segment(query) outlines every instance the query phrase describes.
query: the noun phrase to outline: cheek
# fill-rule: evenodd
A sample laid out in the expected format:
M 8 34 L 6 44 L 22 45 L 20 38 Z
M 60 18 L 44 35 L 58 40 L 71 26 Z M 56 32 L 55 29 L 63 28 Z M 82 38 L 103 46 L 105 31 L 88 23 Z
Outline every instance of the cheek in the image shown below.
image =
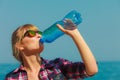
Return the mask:
M 33 44 L 31 44 L 31 43 L 26 46 L 28 49 L 36 49 L 37 47 L 37 45 Z
M 26 40 L 28 41 L 24 41 L 23 45 L 24 43 L 24 48 L 27 49 L 34 49 L 39 48 L 40 45 L 38 44 L 40 43 L 34 40 Z
M 43 51 L 44 49 L 44 45 L 42 45 L 38 43 L 31 44 L 31 42 L 26 48 L 27 51 L 34 51 L 39 53 Z
M 31 49 L 35 49 L 39 48 L 39 44 L 36 42 L 32 42 L 34 43 L 28 43 L 27 48 Z

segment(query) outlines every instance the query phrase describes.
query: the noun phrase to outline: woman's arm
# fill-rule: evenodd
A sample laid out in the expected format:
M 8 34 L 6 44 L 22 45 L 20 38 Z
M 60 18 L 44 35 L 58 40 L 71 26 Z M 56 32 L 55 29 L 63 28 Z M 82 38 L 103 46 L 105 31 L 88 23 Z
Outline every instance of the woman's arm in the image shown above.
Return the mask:
M 73 40 L 75 43 L 78 49 L 83 61 L 85 65 L 86 71 L 88 75 L 93 75 L 98 72 L 98 68 L 96 62 L 96 61 L 90 49 L 85 41 L 81 35 L 77 28 L 74 27 L 73 29 L 64 29 L 61 25 L 57 24 L 58 28 L 64 32 L 64 33 L 69 35 Z

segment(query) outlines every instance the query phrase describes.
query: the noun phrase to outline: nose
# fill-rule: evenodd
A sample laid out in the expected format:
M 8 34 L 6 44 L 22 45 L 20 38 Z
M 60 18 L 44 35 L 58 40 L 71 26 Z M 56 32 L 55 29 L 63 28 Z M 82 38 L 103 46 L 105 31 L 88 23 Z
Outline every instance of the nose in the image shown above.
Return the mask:
M 36 32 L 36 36 L 39 38 L 43 37 L 41 36 L 43 35 L 41 35 L 37 33 Z

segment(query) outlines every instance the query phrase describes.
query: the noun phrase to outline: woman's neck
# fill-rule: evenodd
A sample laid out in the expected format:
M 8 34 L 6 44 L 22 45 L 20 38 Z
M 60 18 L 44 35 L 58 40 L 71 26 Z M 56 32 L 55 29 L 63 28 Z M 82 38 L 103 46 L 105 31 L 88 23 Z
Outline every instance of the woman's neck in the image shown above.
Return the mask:
M 37 55 L 24 56 L 23 57 L 23 63 L 24 69 L 28 71 L 33 72 L 39 71 L 41 65 L 41 61 L 42 62 L 40 57 L 39 54 L 35 54 Z

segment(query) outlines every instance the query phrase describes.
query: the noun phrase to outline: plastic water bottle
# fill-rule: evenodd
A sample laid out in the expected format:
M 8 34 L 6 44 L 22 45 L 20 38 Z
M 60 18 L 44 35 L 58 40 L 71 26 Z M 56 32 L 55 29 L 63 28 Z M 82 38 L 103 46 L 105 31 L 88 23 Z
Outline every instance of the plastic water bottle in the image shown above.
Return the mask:
M 61 25 L 65 28 L 66 26 L 69 27 L 70 27 L 71 23 L 73 25 L 74 24 L 76 26 L 82 22 L 82 19 L 80 13 L 75 10 L 73 10 L 70 12 L 60 21 L 55 22 L 55 23 L 45 30 L 44 30 L 42 34 L 42 38 L 40 40 L 41 43 L 45 43 L 43 42 L 50 43 L 52 42 L 64 34 L 65 33 L 61 31 L 56 25 L 56 24 L 60 24 Z

